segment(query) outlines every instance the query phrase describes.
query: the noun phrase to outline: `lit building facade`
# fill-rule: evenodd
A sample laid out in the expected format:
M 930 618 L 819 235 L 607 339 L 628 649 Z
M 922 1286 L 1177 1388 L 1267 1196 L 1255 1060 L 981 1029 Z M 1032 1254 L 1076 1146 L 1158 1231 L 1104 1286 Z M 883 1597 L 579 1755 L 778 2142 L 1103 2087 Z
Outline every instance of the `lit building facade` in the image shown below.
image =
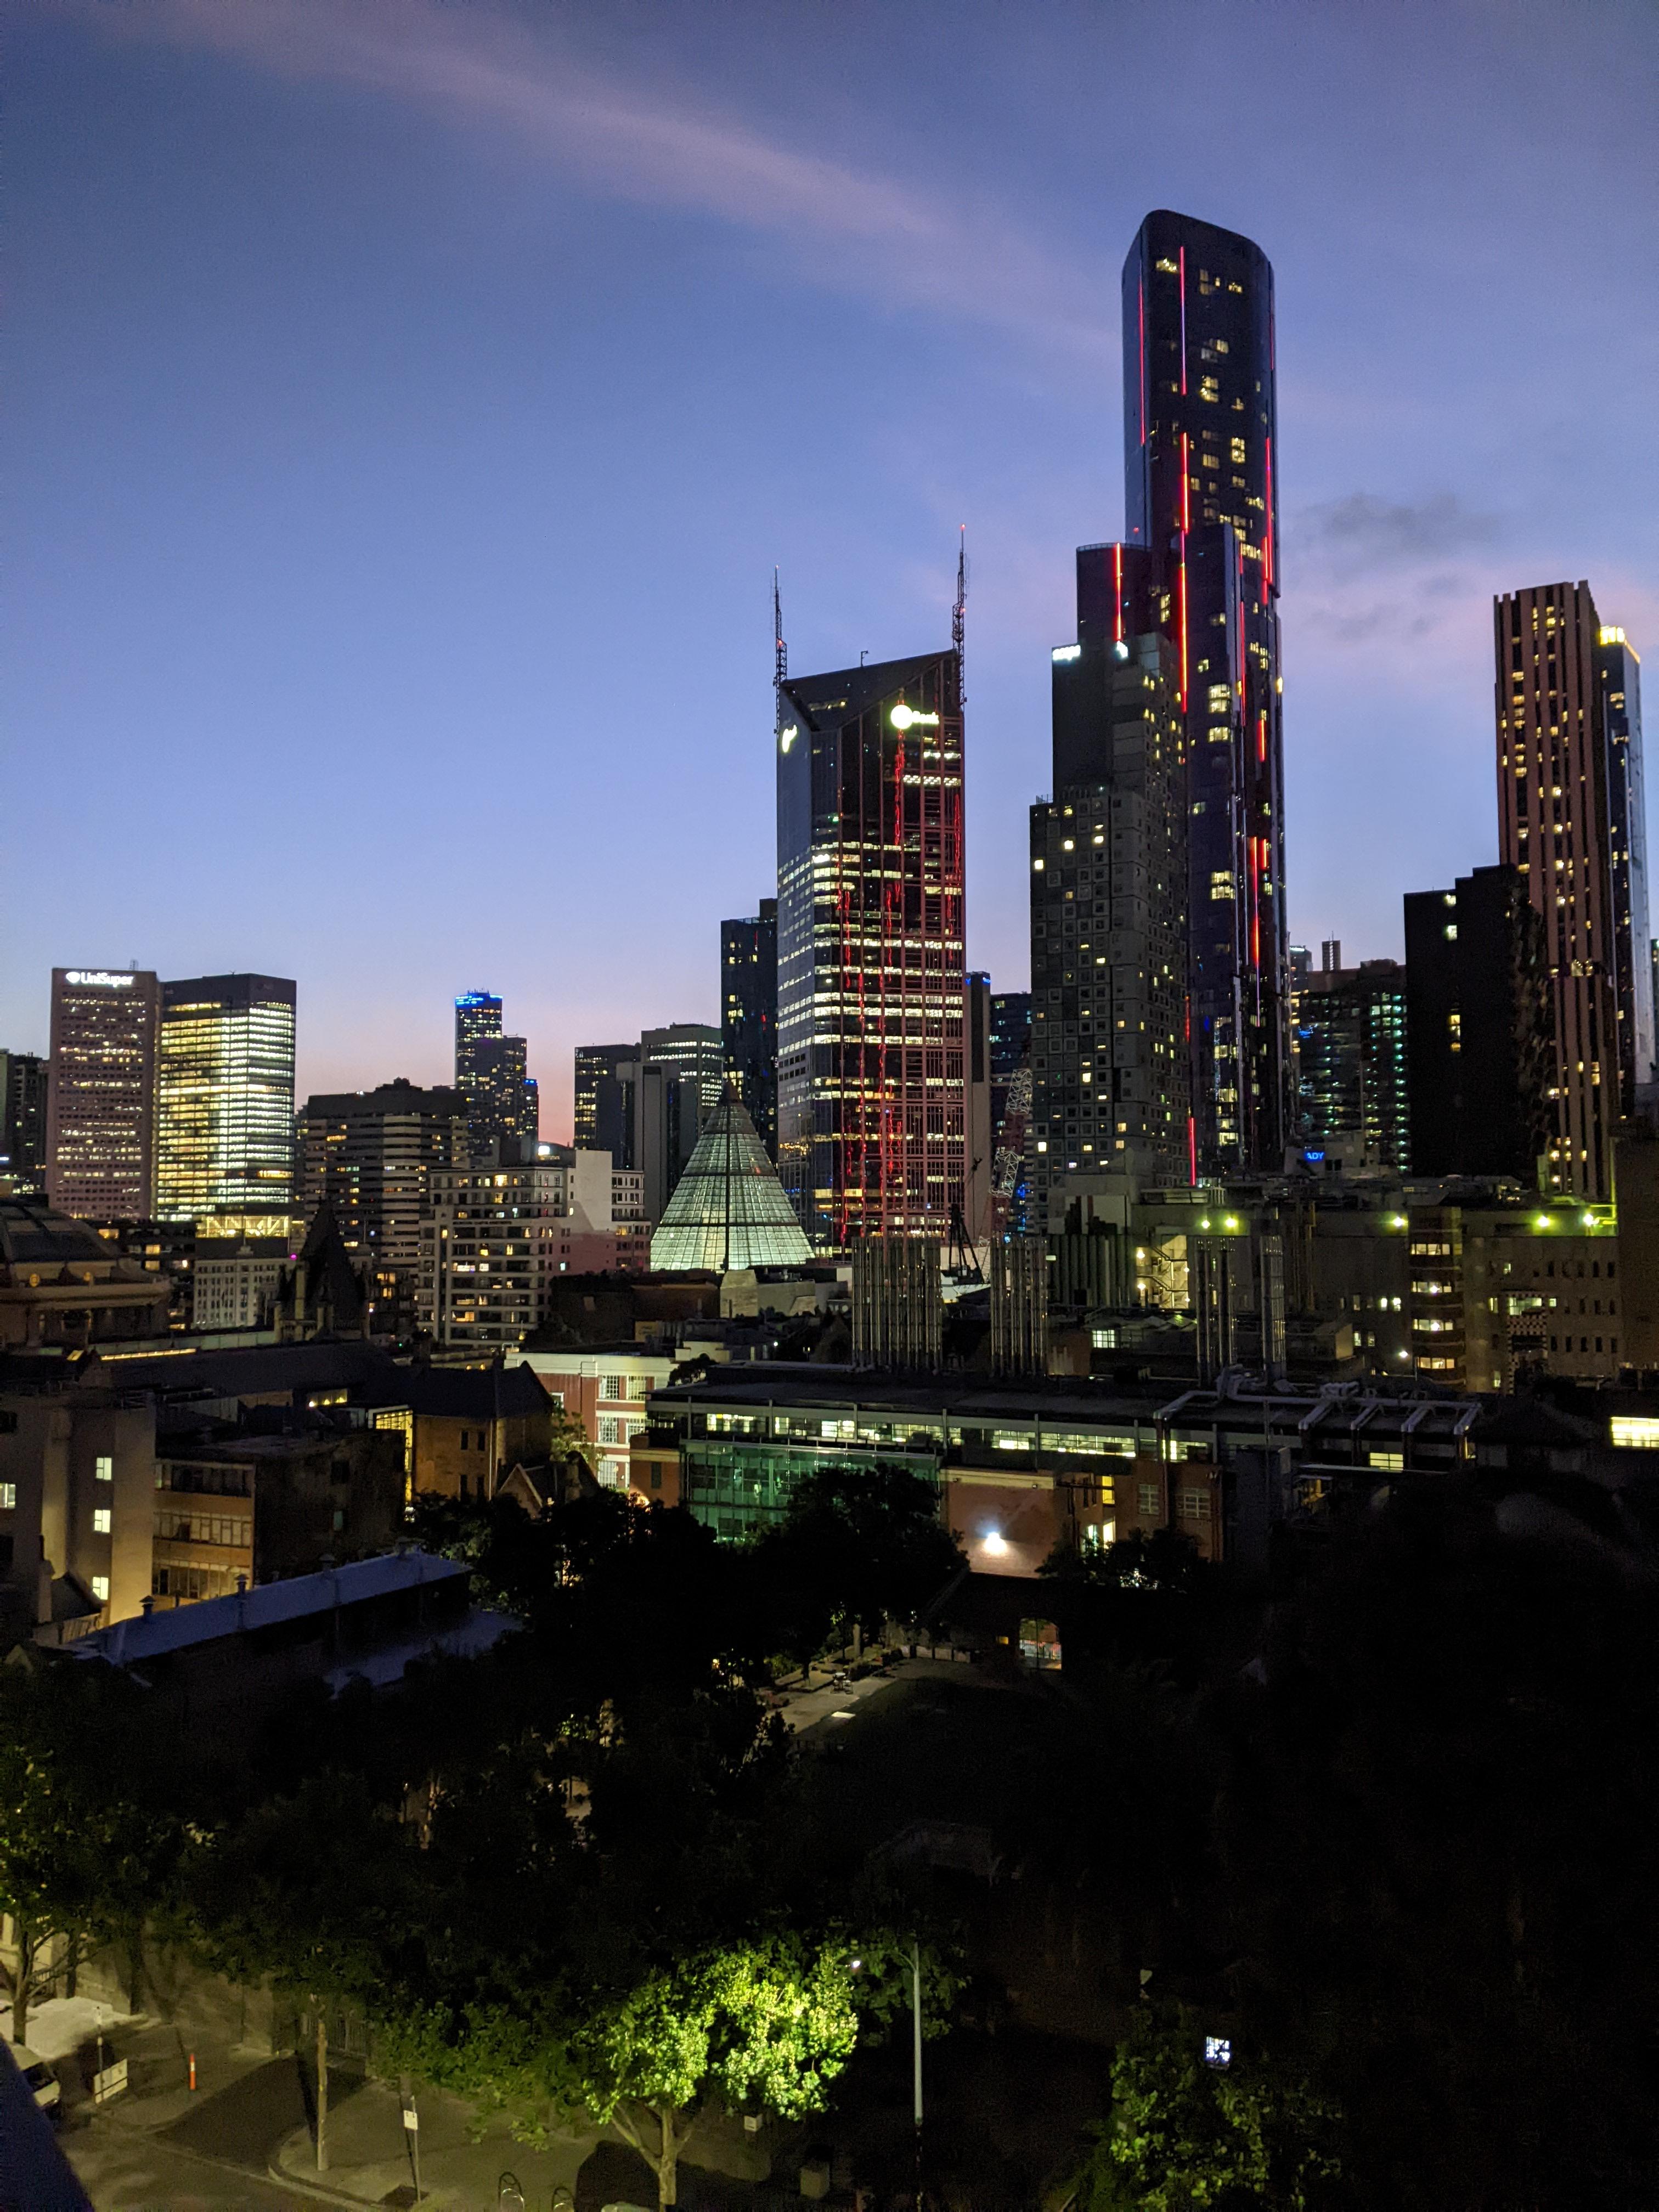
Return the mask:
M 428 1209 L 422 1223 L 421 1327 L 441 1343 L 494 1351 L 518 1346 L 544 1318 L 549 1284 L 560 1274 L 607 1271 L 617 1264 L 617 1240 L 611 1224 L 613 1172 L 609 1155 L 555 1148 L 547 1158 L 489 1169 L 462 1167 L 432 1170 Z
M 1047 1220 L 1051 1187 L 1066 1174 L 1126 1169 L 1144 1182 L 1189 1182 L 1193 1150 L 1187 1039 L 1185 723 L 1181 711 L 1176 649 L 1160 632 L 1146 628 L 1151 562 L 1144 549 L 1112 545 L 1079 549 L 1077 637 L 1053 653 L 1054 794 L 1030 809 L 1031 1103 L 1026 1165 L 1034 1219 Z
M 48 1093 L 46 1187 L 52 1204 L 61 1212 L 82 1219 L 147 1219 L 153 1212 L 159 988 L 154 971 L 53 969 Z
M 1501 859 L 1525 878 L 1530 902 L 1545 923 L 1551 973 L 1555 1061 L 1552 1085 L 1554 1120 L 1546 1170 L 1550 1188 L 1595 1200 L 1613 1194 L 1613 1131 L 1651 1085 L 1654 1040 L 1651 965 L 1640 956 L 1649 944 L 1638 662 L 1620 631 L 1601 625 L 1587 582 L 1526 588 L 1495 600 L 1496 710 Z
M 1334 964 L 1297 979 L 1296 1003 L 1300 1137 L 1304 1152 L 1318 1152 L 1337 1138 L 1358 1138 L 1366 1158 L 1381 1170 L 1403 1173 L 1410 1165 L 1406 969 L 1397 962 L 1379 958 L 1347 969 Z
M 1127 257 L 1122 283 L 1127 528 L 1130 542 L 1151 553 L 1150 596 L 1154 619 L 1175 647 L 1175 680 L 1187 737 L 1190 1082 L 1197 1174 L 1278 1171 L 1291 1123 L 1279 652 L 1273 283 L 1270 263 L 1249 239 L 1164 210 L 1148 215 Z
M 769 1156 L 775 1159 L 777 1118 L 777 902 L 763 898 L 757 917 L 724 921 L 721 924 L 721 1030 L 725 1071 Z
M 157 1037 L 155 1214 L 162 1221 L 229 1215 L 244 1224 L 280 1214 L 285 1229 L 294 1195 L 293 1160 L 295 987 L 292 981 L 253 975 L 231 975 L 162 982 Z M 242 1234 L 262 1233 L 245 1224 Z
M 574 1051 L 574 1144 L 578 1149 L 609 1151 L 618 1164 L 624 1162 L 628 1148 L 624 1102 L 617 1072 L 623 1065 L 638 1058 L 638 1045 L 631 1042 L 616 1044 L 578 1046 Z
M 858 1237 L 915 1233 L 945 1240 L 964 1185 L 964 963 L 963 738 L 959 655 L 952 650 L 779 682 L 777 703 L 778 933 L 778 1164 L 784 1187 L 811 1243 L 839 1249 Z
M 526 1039 L 503 1035 L 501 1000 L 485 991 L 463 993 L 455 1001 L 455 1087 L 466 1100 L 469 1144 L 481 1158 L 512 1162 L 532 1153 L 539 1132 L 538 1086 L 528 1075 Z

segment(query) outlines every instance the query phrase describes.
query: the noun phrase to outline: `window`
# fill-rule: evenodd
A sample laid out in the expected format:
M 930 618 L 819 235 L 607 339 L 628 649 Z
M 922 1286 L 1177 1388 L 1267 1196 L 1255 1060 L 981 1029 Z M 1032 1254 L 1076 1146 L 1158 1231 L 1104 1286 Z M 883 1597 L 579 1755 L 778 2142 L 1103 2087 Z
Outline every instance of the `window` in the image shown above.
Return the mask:
M 94 1462 L 94 1480 L 100 1482 L 112 1482 L 113 1470 L 112 1456 L 101 1455 L 96 1457 Z
M 607 1374 L 602 1377 L 601 1395 L 605 1401 L 625 1401 L 629 1395 L 628 1379 L 624 1375 Z
M 0 1482 L 0 1510 L 15 1510 L 16 1504 L 16 1486 L 15 1482 Z
M 1143 1483 L 1137 1486 L 1138 1512 L 1144 1516 L 1157 1516 L 1161 1510 L 1160 1486 L 1156 1483 Z
M 108 1534 L 112 1532 L 112 1520 L 111 1510 L 106 1507 L 94 1508 L 93 1514 L 93 1529 L 95 1534 Z
M 1179 1513 L 1181 1518 L 1192 1521 L 1203 1521 L 1208 1519 L 1208 1492 L 1200 1489 L 1183 1489 L 1180 1494 Z
M 464 1429 L 459 1431 L 459 1449 L 464 1452 L 469 1449 L 470 1433 L 467 1430 Z
M 107 1603 L 110 1596 L 110 1579 L 107 1576 L 95 1575 L 90 1578 L 92 1594 L 100 1605 Z
M 1403 1471 L 1405 1463 L 1403 1449 L 1373 1449 L 1368 1453 L 1368 1462 L 1370 1467 L 1386 1471 Z

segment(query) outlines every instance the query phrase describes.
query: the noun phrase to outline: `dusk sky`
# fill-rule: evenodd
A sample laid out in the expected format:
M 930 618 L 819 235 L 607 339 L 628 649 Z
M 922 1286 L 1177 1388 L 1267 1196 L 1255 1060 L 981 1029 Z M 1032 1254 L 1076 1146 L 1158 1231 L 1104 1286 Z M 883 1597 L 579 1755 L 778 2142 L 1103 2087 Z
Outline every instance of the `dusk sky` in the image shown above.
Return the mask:
M 718 924 L 774 889 L 770 585 L 777 564 L 794 672 L 920 652 L 947 642 L 958 524 L 968 526 L 969 961 L 1008 988 L 1028 981 L 1024 807 L 1048 782 L 1048 647 L 1073 635 L 1072 549 L 1122 529 L 1118 273 L 1142 215 L 1165 205 L 1247 233 L 1276 268 L 1290 922 L 1295 940 L 1340 934 L 1347 959 L 1401 952 L 1401 896 L 1496 858 L 1489 599 L 1495 589 L 1583 576 L 1646 659 L 1659 744 L 1659 18 L 1650 3 L 1572 5 L 805 4 L 436 5 L 427 0 L 143 0 L 24 5 L 5 39 L 4 849 L 0 1046 L 45 1051 L 51 965 L 136 962 L 173 976 L 251 969 L 298 979 L 301 1091 L 448 1077 L 455 992 L 496 989 L 543 1084 L 543 1136 L 568 1136 L 571 1047 L 674 1018 L 717 1019 Z

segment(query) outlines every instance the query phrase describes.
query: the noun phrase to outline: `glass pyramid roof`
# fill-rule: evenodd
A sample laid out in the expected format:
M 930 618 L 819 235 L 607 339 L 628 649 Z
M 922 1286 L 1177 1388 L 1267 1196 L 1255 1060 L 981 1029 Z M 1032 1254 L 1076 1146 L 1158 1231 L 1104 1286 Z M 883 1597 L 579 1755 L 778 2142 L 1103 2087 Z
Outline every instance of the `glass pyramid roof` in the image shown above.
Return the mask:
M 729 1083 L 705 1127 L 652 1239 L 650 1261 L 653 1271 L 728 1270 L 802 1263 L 811 1258 L 811 1249 L 762 1142 Z

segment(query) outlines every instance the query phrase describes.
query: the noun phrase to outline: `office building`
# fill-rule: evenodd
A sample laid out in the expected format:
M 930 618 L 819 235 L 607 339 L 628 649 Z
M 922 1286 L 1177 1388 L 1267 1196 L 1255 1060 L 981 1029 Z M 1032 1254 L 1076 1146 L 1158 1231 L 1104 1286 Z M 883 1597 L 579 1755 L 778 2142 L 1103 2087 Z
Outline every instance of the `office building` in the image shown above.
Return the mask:
M 756 918 L 723 921 L 720 927 L 722 1044 L 725 1071 L 770 1158 L 776 1157 L 777 985 L 777 902 L 763 898 Z
M 729 1083 L 708 1120 L 651 1241 L 650 1256 L 652 1270 L 665 1273 L 796 1266 L 810 1258 L 810 1248 L 770 1160 L 734 1088 Z
M 618 1165 L 624 1164 L 628 1149 L 627 1115 L 617 1071 L 623 1064 L 639 1058 L 637 1043 L 625 1042 L 617 1044 L 578 1046 L 574 1052 L 574 1144 L 578 1150 L 607 1150 Z
M 1448 890 L 1407 894 L 1404 901 L 1410 1161 L 1413 1173 L 1425 1176 L 1503 1176 L 1536 1188 L 1553 1126 L 1552 991 L 1547 927 L 1531 902 L 1525 877 L 1502 865 L 1476 870 Z
M 1406 969 L 1393 959 L 1371 960 L 1348 969 L 1340 965 L 1340 944 L 1333 940 L 1322 948 L 1328 964 L 1297 978 L 1295 1002 L 1300 1152 L 1306 1163 L 1316 1165 L 1334 1151 L 1340 1140 L 1353 1139 L 1367 1168 L 1401 1174 L 1410 1166 Z
M 162 1221 L 232 1216 L 245 1236 L 285 1232 L 295 1193 L 293 1158 L 295 987 L 292 981 L 253 975 L 229 975 L 162 982 L 157 1037 L 155 1214 Z M 276 1215 L 283 1218 L 280 1230 L 262 1225 Z
M 525 1038 L 503 1035 L 501 1000 L 484 991 L 463 993 L 455 1001 L 455 1086 L 466 1101 L 469 1145 L 479 1159 L 514 1163 L 532 1156 L 539 1132 L 538 1087 L 526 1072 L 527 1046 Z
M 1149 555 L 1148 600 L 1174 652 L 1173 679 L 1186 730 L 1188 821 L 1188 978 L 1194 1163 L 1200 1176 L 1278 1171 L 1291 1121 L 1282 764 L 1273 270 L 1264 254 L 1247 238 L 1161 210 L 1147 216 L 1126 261 L 1122 285 L 1127 536 Z
M 298 1256 L 289 1238 L 215 1238 L 205 1240 L 192 1261 L 190 1281 L 191 1330 L 201 1333 L 268 1328 L 287 1273 Z
M 72 969 L 53 969 L 46 1146 L 46 1187 L 51 1203 L 64 1213 L 95 1221 L 149 1218 L 153 1210 L 159 991 L 154 971 Z
M 952 1226 L 951 1252 L 960 1264 L 963 1256 L 958 1246 L 978 1251 L 996 1231 L 994 1204 L 996 1127 L 992 1116 L 992 996 L 989 974 L 976 971 L 966 976 L 964 1006 L 964 1177 L 961 1223 Z
M 1495 600 L 1496 698 L 1501 859 L 1524 878 L 1531 902 L 1545 924 L 1551 981 L 1555 1063 L 1551 1083 L 1555 1123 L 1547 1149 L 1547 1188 L 1589 1198 L 1612 1195 L 1613 1132 L 1651 1084 L 1653 1026 L 1651 966 L 1638 957 L 1649 942 L 1637 659 L 1620 631 L 1601 625 L 1587 582 L 1525 588 Z
M 812 1244 L 839 1249 L 858 1237 L 915 1233 L 945 1241 L 964 1183 L 963 723 L 959 653 L 954 649 L 779 682 L 777 697 L 779 1166 L 785 1188 Z
M 17 1197 L 44 1197 L 46 1191 L 49 1063 L 39 1055 L 0 1050 L 0 1184 L 8 1194 Z
M 1194 1154 L 1186 1022 L 1186 778 L 1176 651 L 1159 632 L 1144 627 L 1152 562 L 1144 550 L 1111 545 L 1078 551 L 1078 636 L 1053 653 L 1054 796 L 1030 809 L 1031 991 L 1031 1106 L 1026 1158 L 1034 1219 L 1044 1223 L 1054 1183 L 1067 1173 L 1126 1170 L 1145 1182 L 1191 1181 Z
M 421 1224 L 434 1170 L 465 1164 L 469 1155 L 466 1101 L 459 1088 L 422 1088 L 401 1078 L 368 1092 L 313 1095 L 297 1117 L 298 1212 L 307 1224 L 325 1204 L 330 1208 L 346 1250 L 367 1262 L 374 1288 L 370 1328 L 376 1334 L 405 1334 L 414 1327 L 421 1258 Z

